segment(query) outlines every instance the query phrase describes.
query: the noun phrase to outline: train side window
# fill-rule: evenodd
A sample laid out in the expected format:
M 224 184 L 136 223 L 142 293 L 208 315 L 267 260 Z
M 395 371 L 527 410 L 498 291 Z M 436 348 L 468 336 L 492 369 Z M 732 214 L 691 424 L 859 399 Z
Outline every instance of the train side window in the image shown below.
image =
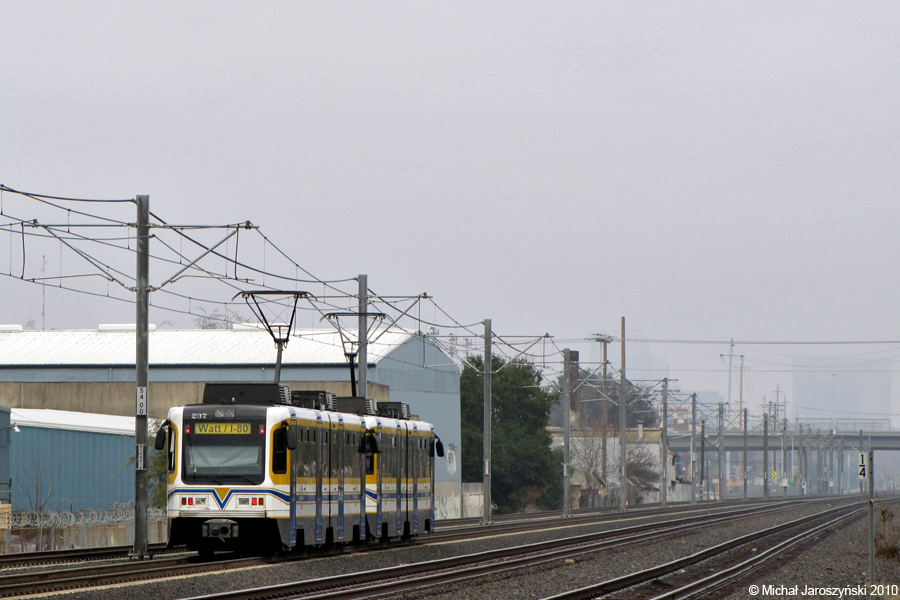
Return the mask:
M 170 427 L 168 434 L 167 459 L 168 459 L 168 472 L 175 472 L 176 456 L 176 429 Z
M 273 473 L 279 474 L 283 474 L 287 472 L 287 453 L 286 436 L 287 430 L 283 427 L 275 430 L 273 434 L 273 444 L 272 467 Z

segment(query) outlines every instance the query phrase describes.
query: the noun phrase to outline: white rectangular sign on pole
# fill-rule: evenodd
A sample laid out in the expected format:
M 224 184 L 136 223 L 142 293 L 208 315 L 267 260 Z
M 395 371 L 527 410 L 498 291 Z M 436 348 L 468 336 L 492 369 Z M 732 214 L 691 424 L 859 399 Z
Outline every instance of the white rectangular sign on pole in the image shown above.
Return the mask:
M 137 387 L 136 398 L 136 416 L 147 416 L 148 396 L 148 387 Z

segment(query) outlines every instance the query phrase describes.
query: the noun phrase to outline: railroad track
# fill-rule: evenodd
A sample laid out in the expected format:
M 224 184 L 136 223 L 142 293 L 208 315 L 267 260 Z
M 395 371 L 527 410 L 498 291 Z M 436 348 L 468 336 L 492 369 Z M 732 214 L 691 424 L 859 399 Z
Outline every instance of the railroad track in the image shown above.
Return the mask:
M 713 515 L 697 515 L 669 521 L 638 525 L 613 530 L 467 555 L 348 574 L 264 587 L 197 596 L 186 600 L 252 600 L 301 597 L 312 600 L 350 600 L 397 594 L 448 583 L 499 574 L 591 553 L 687 532 L 695 532 L 698 527 L 708 527 L 742 518 L 748 518 L 786 510 L 790 507 L 780 506 L 728 511 Z M 839 509 L 830 509 L 795 521 L 802 522 Z
M 12 574 L 0 577 L 0 598 L 30 594 L 55 592 L 169 577 L 209 573 L 219 571 L 305 560 L 310 554 L 289 554 L 266 557 L 248 557 L 203 561 L 192 555 L 143 561 L 128 560 L 126 548 L 91 551 L 86 555 L 93 560 L 121 559 L 108 564 L 80 566 Z M 712 512 L 696 506 L 674 509 L 674 513 L 690 511 L 703 513 L 661 522 L 657 521 L 518 548 L 512 554 L 545 553 L 545 560 L 558 560 L 567 552 L 577 554 L 586 552 L 565 547 L 575 545 L 596 544 L 594 551 L 647 539 L 649 535 L 658 537 L 694 529 L 700 524 L 709 526 L 738 518 L 787 510 L 810 501 L 790 501 L 760 506 L 728 508 Z M 332 550 L 334 554 L 387 550 L 476 537 L 502 535 L 548 529 L 604 523 L 613 520 L 659 516 L 659 510 L 649 514 L 595 514 L 581 517 L 529 520 L 492 525 L 488 527 L 462 527 L 438 532 L 427 538 L 403 544 L 376 544 L 354 547 L 342 547 Z M 38 565 L 85 560 L 85 551 L 61 552 L 57 551 L 30 556 L 39 559 Z M 470 564 L 509 559 L 503 555 L 511 551 L 500 550 L 462 558 L 462 563 Z M 403 578 L 436 568 L 429 562 L 423 567 L 407 566 L 394 577 Z M 322 589 L 322 583 L 304 582 L 299 589 L 303 590 Z M 238 594 L 233 596 L 225 595 L 220 598 L 255 598 L 260 596 Z M 367 585 L 358 581 L 340 584 L 344 586 Z M 325 557 L 328 552 L 318 552 L 314 556 Z M 383 574 L 392 570 L 378 571 Z
M 0 555 L 0 570 L 16 567 L 30 567 L 38 565 L 45 565 L 62 564 L 92 560 L 106 560 L 127 558 L 132 550 L 132 546 L 115 546 L 99 548 L 72 550 L 58 550 L 20 553 L 5 555 Z M 160 554 L 180 551 L 176 549 L 168 549 L 165 543 L 160 544 L 150 544 L 149 549 L 152 554 Z
M 439 524 L 435 533 L 428 535 L 427 540 L 451 541 L 458 539 L 472 539 L 474 534 L 488 536 L 531 531 L 537 524 L 549 527 L 565 527 L 589 524 L 600 524 L 613 521 L 618 522 L 624 519 L 639 519 L 704 511 L 705 514 L 719 513 L 735 510 L 741 511 L 757 506 L 790 508 L 815 503 L 832 502 L 837 499 L 828 496 L 802 499 L 754 501 L 746 503 L 731 502 L 723 503 L 683 504 L 665 509 L 657 507 L 648 509 L 630 509 L 626 512 L 614 510 L 581 509 L 585 511 L 563 519 L 559 512 L 551 513 L 534 513 L 524 520 L 521 515 L 505 515 L 490 525 L 482 526 L 479 520 L 474 519 L 448 526 Z M 840 500 L 852 499 L 856 496 L 843 496 Z
M 668 508 L 663 508 L 657 503 L 630 505 L 624 514 L 634 515 L 641 514 L 666 514 L 693 510 L 768 504 L 783 499 L 771 497 L 766 499 L 760 498 L 744 499 L 730 499 L 719 501 L 699 500 L 693 504 L 686 502 L 670 502 Z M 572 509 L 572 518 L 608 515 L 619 515 L 623 514 L 619 506 L 606 506 L 602 507 L 582 508 Z M 450 528 L 482 525 L 482 517 L 467 517 L 438 522 L 439 529 L 446 527 Z M 528 517 L 535 520 L 560 518 L 560 510 L 529 513 Z M 827 497 L 811 496 L 803 498 L 793 496 L 783 501 L 800 502 L 818 501 L 828 498 L 832 499 L 853 497 L 849 494 L 836 497 Z M 493 515 L 492 521 L 496 524 L 523 519 L 522 513 L 511 514 Z
M 752 555 L 748 558 L 716 574 L 696 580 L 661 595 L 655 596 L 653 600 L 661 600 L 698 598 L 745 578 L 768 563 L 783 556 L 796 547 L 811 540 L 828 529 L 849 521 L 865 512 L 866 508 L 860 508 L 850 513 L 839 516 L 829 521 L 797 534 L 758 554 Z
M 724 586 L 732 584 L 799 545 L 810 540 L 824 531 L 860 516 L 866 511 L 866 503 L 859 502 L 853 504 L 834 508 L 740 537 L 705 549 L 685 557 L 644 570 L 589 586 L 565 592 L 545 598 L 544 600 L 586 600 L 628 589 L 628 598 L 651 598 L 655 600 L 669 600 L 677 598 L 698 598 Z M 713 575 L 708 575 L 708 571 L 701 576 L 692 575 L 685 569 L 711 559 L 720 559 L 728 553 L 742 546 L 767 538 L 776 538 L 771 547 L 761 552 L 745 553 L 726 566 L 720 564 Z M 667 581 L 669 585 L 678 586 L 662 594 L 630 589 L 684 570 L 683 576 Z M 804 528 L 800 532 L 791 535 L 786 533 L 796 528 Z

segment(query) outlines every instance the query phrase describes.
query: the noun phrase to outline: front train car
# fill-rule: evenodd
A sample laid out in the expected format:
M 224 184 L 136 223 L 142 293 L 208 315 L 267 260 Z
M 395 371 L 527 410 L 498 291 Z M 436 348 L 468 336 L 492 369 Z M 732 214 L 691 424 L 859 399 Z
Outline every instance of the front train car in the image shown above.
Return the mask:
M 291 394 L 287 386 L 272 384 L 207 384 L 202 404 L 172 408 L 157 436 L 156 448 L 166 450 L 168 462 L 167 501 L 170 546 L 184 545 L 205 555 L 220 550 L 269 551 L 319 545 L 413 536 L 434 529 L 434 454 L 444 455 L 430 423 L 409 419 L 397 402 L 376 409 L 373 402 L 358 398 L 338 399 L 324 392 Z

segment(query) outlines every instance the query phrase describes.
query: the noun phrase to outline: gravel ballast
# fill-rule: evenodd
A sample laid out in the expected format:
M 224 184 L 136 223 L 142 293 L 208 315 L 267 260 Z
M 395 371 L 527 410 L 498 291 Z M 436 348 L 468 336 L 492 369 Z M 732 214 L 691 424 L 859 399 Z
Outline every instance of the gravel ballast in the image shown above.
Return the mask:
M 125 585 L 87 591 L 75 591 L 54 595 L 67 600 L 159 600 L 180 599 L 233 589 L 242 589 L 375 569 L 582 534 L 646 522 L 646 517 L 635 519 L 629 517 L 613 523 L 561 528 L 530 533 L 481 538 L 463 541 L 389 548 L 384 550 L 323 557 L 310 553 L 309 558 L 285 564 Z M 491 577 L 446 585 L 403 596 L 409 598 L 542 598 L 565 590 L 584 586 L 663 563 L 744 534 L 826 509 L 829 505 L 817 504 L 769 515 L 731 521 L 711 528 L 702 528 L 693 533 L 590 554 L 573 561 L 554 561 L 542 567 L 518 570 L 508 575 Z M 835 580 L 850 577 L 859 570 L 856 563 L 846 565 L 834 563 Z M 820 554 L 820 569 L 829 568 L 829 562 L 841 558 L 833 551 Z M 900 584 L 896 563 L 885 568 L 885 583 L 893 576 Z M 836 533 L 851 532 L 859 524 L 854 524 Z M 745 598 L 737 591 L 733 598 Z M 780 576 L 772 575 L 772 581 L 778 581 Z

